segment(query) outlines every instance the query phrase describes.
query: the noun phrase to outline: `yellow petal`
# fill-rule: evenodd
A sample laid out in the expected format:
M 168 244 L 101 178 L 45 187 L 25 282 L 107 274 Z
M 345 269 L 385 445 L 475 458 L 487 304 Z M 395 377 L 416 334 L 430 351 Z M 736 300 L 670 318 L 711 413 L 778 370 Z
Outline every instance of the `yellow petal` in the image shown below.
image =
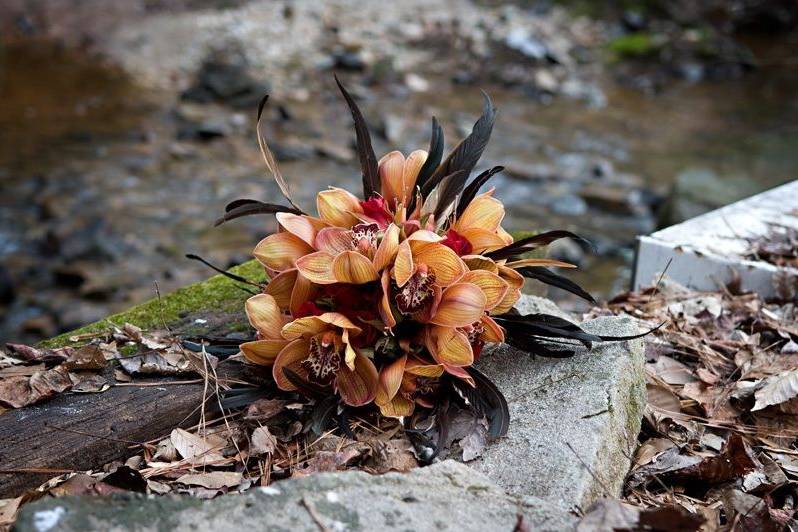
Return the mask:
M 400 200 L 403 205 L 407 206 L 412 196 L 418 174 L 429 156 L 425 150 L 414 150 L 407 158 L 404 162 L 402 177 L 401 194 Z
M 287 309 L 290 304 L 292 291 L 296 282 L 298 273 L 296 269 L 292 269 L 281 272 L 271 279 L 264 292 L 272 296 L 275 300 L 280 309 Z
M 281 333 L 282 337 L 288 340 L 292 340 L 302 337 L 310 337 L 330 329 L 330 325 L 344 329 L 348 329 L 353 335 L 357 335 L 361 333 L 362 329 L 354 324 L 342 314 L 334 312 L 328 312 L 317 316 L 309 316 L 298 318 L 283 326 Z
M 443 287 L 449 286 L 462 277 L 468 270 L 467 266 L 451 248 L 438 243 L 417 242 L 413 241 L 411 245 L 414 261 L 419 264 L 425 264 L 434 270 L 436 284 Z
M 400 198 L 403 190 L 402 183 L 405 158 L 401 152 L 397 151 L 392 151 L 381 158 L 378 163 L 379 172 L 381 183 L 381 193 L 391 211 L 395 210 L 396 204 L 396 200 Z
M 492 259 L 481 255 L 467 255 L 460 258 L 466 263 L 466 264 L 470 270 L 486 270 L 494 273 L 498 273 L 498 267 Z
M 411 241 L 434 242 L 438 242 L 444 239 L 443 237 L 434 232 L 430 230 L 424 229 L 420 229 L 415 231 L 407 237 L 407 240 Z
M 328 225 L 320 219 L 303 215 L 297 215 L 292 213 L 280 212 L 275 215 L 278 222 L 284 229 L 298 237 L 308 244 L 313 246 L 317 232 Z
M 356 355 L 354 348 L 350 345 L 349 340 L 349 329 L 344 329 L 342 336 L 342 340 L 345 346 L 345 363 L 350 370 L 355 370 L 354 364 Z
M 377 370 L 372 361 L 361 354 L 357 354 L 354 364 L 354 370 L 350 370 L 347 366 L 342 366 L 338 371 L 335 382 L 339 393 L 346 404 L 352 406 L 362 406 L 371 402 L 374 398 L 377 392 L 378 382 L 378 375 Z
M 376 280 L 378 276 L 377 272 L 372 263 L 368 258 L 356 251 L 346 251 L 336 256 L 332 263 L 332 270 L 336 281 L 343 283 L 362 284 Z
M 499 226 L 496 231 L 499 236 L 504 240 L 506 246 L 507 245 L 514 243 L 514 239 L 510 233 L 509 233 L 500 226 Z
M 480 254 L 498 249 L 504 247 L 506 244 L 498 234 L 493 231 L 477 227 L 472 227 L 463 230 L 460 234 L 469 241 L 473 249 L 473 253 Z
M 296 261 L 296 267 L 300 274 L 308 280 L 317 284 L 332 284 L 336 282 L 332 269 L 333 256 L 325 252 L 320 251 L 303 256 Z
M 334 256 L 344 251 L 350 250 L 354 249 L 351 230 L 339 227 L 327 227 L 318 232 L 315 239 L 314 245 L 317 250 L 326 252 Z
M 398 418 L 407 417 L 413 414 L 415 407 L 415 403 L 398 394 L 390 401 L 384 404 L 378 405 L 382 416 L 392 418 Z
M 439 377 L 443 374 L 444 370 L 442 365 L 423 362 L 417 359 L 412 358 L 407 361 L 405 368 L 405 372 L 414 375 L 433 378 Z
M 319 290 L 319 286 L 314 284 L 303 276 L 302 274 L 298 274 L 290 296 L 290 312 L 295 315 L 299 310 L 300 306 L 307 301 L 313 300 Z
M 512 309 L 516 302 L 520 299 L 521 293 L 521 289 L 515 289 L 511 287 L 501 302 L 489 312 L 492 315 L 500 315 L 505 313 Z
M 403 287 L 412 276 L 415 270 L 411 248 L 409 242 L 406 240 L 399 244 L 393 271 L 396 282 L 399 287 Z
M 503 343 L 505 338 L 503 328 L 498 325 L 493 319 L 488 316 L 484 316 L 480 319 L 484 328 L 484 331 L 481 337 L 482 340 L 489 343 Z
M 393 328 L 396 324 L 396 321 L 393 315 L 389 297 L 390 297 L 390 277 L 388 269 L 384 269 L 382 275 L 381 280 L 382 294 L 379 311 L 381 319 L 384 325 L 389 329 Z
M 283 373 L 283 368 L 287 367 L 304 378 L 307 378 L 307 371 L 301 366 L 301 362 L 306 359 L 309 353 L 309 341 L 302 339 L 297 339 L 287 344 L 279 353 L 274 361 L 272 371 L 273 377 L 278 387 L 283 390 L 288 391 L 296 390 L 296 387 L 287 379 Z
M 326 312 L 316 317 L 324 323 L 335 326 L 339 328 L 349 330 L 351 334 L 355 336 L 361 334 L 362 329 L 351 321 L 344 315 L 336 312 Z
M 440 363 L 445 365 L 458 367 L 469 366 L 474 362 L 473 350 L 466 335 L 458 330 L 451 327 L 442 327 L 439 326 L 428 329 L 427 342 L 427 347 L 435 360 Z
M 271 366 L 280 352 L 288 343 L 284 340 L 258 340 L 247 342 L 240 345 L 240 348 L 247 360 L 258 365 Z
M 480 228 L 492 232 L 496 231 L 505 215 L 504 206 L 500 201 L 490 196 L 493 192 L 488 192 L 474 198 L 456 222 L 454 228 L 459 234 L 470 228 Z
M 505 266 L 509 268 L 518 268 L 526 266 L 536 267 L 539 266 L 549 266 L 565 268 L 576 268 L 576 265 L 554 259 L 538 258 L 530 258 L 528 259 L 523 259 L 506 263 Z
M 382 369 L 379 375 L 379 384 L 375 400 L 376 405 L 383 405 L 391 401 L 397 394 L 401 385 L 404 374 L 404 370 L 407 360 L 406 354 Z
M 486 296 L 486 310 L 490 310 L 502 301 L 509 289 L 509 285 L 502 278 L 495 274 L 485 270 L 474 270 L 466 273 L 461 279 L 462 282 L 471 283 L 477 285 Z
M 373 262 L 374 268 L 378 271 L 382 270 L 392 262 L 398 250 L 399 242 L 399 235 L 400 231 L 398 226 L 394 224 L 390 224 L 384 233 L 383 238 L 374 256 Z
M 451 327 L 464 327 L 470 325 L 479 320 L 485 311 L 486 297 L 478 286 L 470 283 L 458 283 L 451 286 L 444 291 L 436 312 L 430 321 L 436 324 Z
M 498 272 L 499 276 L 507 282 L 511 289 L 519 289 L 523 287 L 525 279 L 522 275 L 514 270 L 503 265 L 498 265 Z
M 267 339 L 282 339 L 280 332 L 283 326 L 283 316 L 277 303 L 271 295 L 263 294 L 258 294 L 247 299 L 245 306 L 246 313 L 252 326 Z
M 362 213 L 358 198 L 347 191 L 339 188 L 332 187 L 328 190 L 317 193 L 317 207 L 320 218 L 325 222 L 333 226 L 349 228 L 358 223 L 358 218 L 352 213 Z
M 306 242 L 289 232 L 281 232 L 269 236 L 260 241 L 256 246 L 253 253 L 256 259 L 269 269 L 279 272 L 293 268 L 298 259 L 314 251 Z

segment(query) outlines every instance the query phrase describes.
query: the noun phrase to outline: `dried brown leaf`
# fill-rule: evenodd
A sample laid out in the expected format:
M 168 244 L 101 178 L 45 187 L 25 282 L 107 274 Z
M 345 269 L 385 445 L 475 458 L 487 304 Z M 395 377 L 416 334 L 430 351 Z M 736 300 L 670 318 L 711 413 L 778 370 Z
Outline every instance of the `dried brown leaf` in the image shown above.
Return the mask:
M 277 445 L 276 438 L 271 434 L 266 426 L 262 426 L 254 429 L 250 441 L 250 446 L 249 451 L 252 456 L 261 456 L 274 453 Z
M 754 411 L 761 410 L 769 406 L 781 404 L 792 399 L 798 395 L 798 370 L 794 370 L 766 379 L 763 386 L 755 392 L 756 403 L 751 410 Z
M 203 438 L 199 436 L 178 428 L 173 430 L 170 436 L 172 444 L 178 453 L 184 458 L 196 465 L 207 465 L 225 459 L 217 450 L 222 445 L 215 445 Z
M 242 473 L 238 472 L 232 472 L 215 471 L 211 472 L 184 475 L 178 478 L 177 482 L 187 485 L 196 486 L 200 486 L 209 489 L 216 490 L 224 488 L 232 488 L 240 485 L 243 479 Z
M 60 366 L 50 370 L 40 371 L 29 377 L 20 376 L 8 378 L 0 381 L 0 403 L 14 408 L 18 408 L 38 402 L 70 389 L 73 384 L 68 372 Z

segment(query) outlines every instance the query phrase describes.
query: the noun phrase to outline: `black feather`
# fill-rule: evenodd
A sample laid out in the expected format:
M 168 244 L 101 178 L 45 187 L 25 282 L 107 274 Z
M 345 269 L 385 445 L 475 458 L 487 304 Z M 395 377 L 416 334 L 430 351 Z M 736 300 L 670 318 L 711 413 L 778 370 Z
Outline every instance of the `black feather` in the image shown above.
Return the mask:
M 258 106 L 257 117 L 257 121 L 259 122 L 261 118 L 263 110 L 267 102 L 268 102 L 269 97 L 268 93 L 261 98 L 261 99 Z
M 509 427 L 510 415 L 507 402 L 503 394 L 498 388 L 486 375 L 475 368 L 471 367 L 466 369 L 474 380 L 476 386 L 472 387 L 462 381 L 455 380 L 456 385 L 478 414 L 486 416 L 489 426 L 489 435 L 494 438 L 505 436 Z
M 496 174 L 504 170 L 504 166 L 497 166 L 485 171 L 476 177 L 464 190 L 458 202 L 455 216 L 460 217 L 465 209 L 473 200 L 481 187 L 491 178 Z
M 443 212 L 462 190 L 466 180 L 479 160 L 490 138 L 496 115 L 493 105 L 488 95 L 483 92 L 484 99 L 483 112 L 481 116 L 474 125 L 470 134 L 458 144 L 430 177 L 430 181 L 439 182 L 441 188 L 438 198 L 438 205 L 435 212 Z M 461 170 L 465 172 L 465 179 L 452 179 L 452 175 Z
M 601 341 L 601 337 L 582 330 L 578 325 L 559 317 L 547 314 L 537 313 L 539 314 L 515 315 L 504 315 L 495 317 L 495 321 L 516 338 L 524 338 L 531 340 L 550 338 L 561 338 L 579 341 L 587 348 L 592 348 L 592 342 Z
M 510 258 L 547 245 L 557 240 L 564 238 L 571 238 L 592 246 L 589 241 L 569 231 L 561 230 L 555 230 L 527 237 L 514 242 L 502 248 L 483 254 L 486 256 L 495 260 Z
M 364 118 L 360 110 L 354 100 L 339 80 L 335 75 L 335 80 L 351 112 L 355 126 L 357 145 L 357 149 L 361 166 L 364 200 L 370 199 L 373 194 L 379 190 L 379 185 L 380 181 L 379 177 L 377 160 L 372 146 L 370 134 Z
M 231 273 L 214 265 L 198 255 L 192 254 L 187 254 L 186 258 L 193 260 L 199 261 L 213 270 L 235 281 L 243 283 L 260 288 L 263 288 L 268 283 L 258 283 L 245 278 L 236 274 Z
M 274 214 L 280 212 L 287 212 L 297 214 L 304 214 L 302 211 L 293 207 L 263 202 L 257 200 L 245 199 L 240 199 L 232 202 L 227 205 L 225 214 L 214 222 L 214 226 L 218 226 L 231 220 L 251 215 L 270 214 Z
M 515 270 L 525 277 L 537 280 L 544 283 L 561 289 L 567 291 L 595 304 L 596 300 L 586 291 L 576 283 L 564 277 L 559 275 L 544 267 L 523 267 Z
M 318 435 L 322 435 L 327 429 L 337 409 L 338 403 L 338 397 L 335 395 L 329 395 L 329 396 L 319 401 L 315 406 L 311 414 L 310 420 L 311 422 L 311 430 Z
M 439 220 L 450 204 L 455 200 L 457 195 L 463 188 L 468 177 L 469 173 L 465 170 L 459 170 L 446 177 L 443 182 L 443 189 L 439 195 L 434 214 L 436 220 Z
M 432 128 L 428 156 L 417 177 L 415 187 L 422 190 L 426 190 L 425 185 L 438 167 L 442 159 L 444 147 L 444 135 L 443 130 L 436 118 L 432 117 Z M 412 212 L 415 207 L 415 193 L 408 208 L 408 212 Z M 422 198 L 427 198 L 422 191 Z
M 245 388 L 233 388 L 222 391 L 220 401 L 223 408 L 228 410 L 240 408 L 246 406 L 259 399 L 267 397 L 268 391 L 261 388 L 255 388 L 247 387 Z

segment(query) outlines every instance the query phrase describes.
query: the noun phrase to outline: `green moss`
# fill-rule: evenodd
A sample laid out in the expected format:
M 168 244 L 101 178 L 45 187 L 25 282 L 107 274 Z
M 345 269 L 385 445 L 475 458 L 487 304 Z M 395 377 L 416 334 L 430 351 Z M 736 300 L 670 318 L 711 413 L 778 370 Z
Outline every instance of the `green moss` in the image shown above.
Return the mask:
M 55 347 L 69 344 L 68 338 L 74 335 L 98 332 L 108 330 L 111 325 L 121 326 L 125 323 L 131 323 L 142 328 L 162 328 L 164 323 L 171 325 L 177 323 L 188 314 L 211 310 L 215 313 L 227 313 L 240 312 L 248 294 L 240 289 L 240 284 L 233 281 L 222 275 L 216 275 L 205 281 L 181 288 L 172 293 L 133 307 L 126 311 L 68 333 L 63 334 L 41 343 L 45 347 Z M 233 268 L 231 272 L 255 281 L 262 281 L 265 277 L 262 266 L 253 260 Z M 231 323 L 230 331 L 246 329 L 246 324 Z
M 650 56 L 657 52 L 662 47 L 662 40 L 655 35 L 642 32 L 637 32 L 620 36 L 610 41 L 607 46 L 610 52 L 614 54 L 617 58 L 640 58 Z

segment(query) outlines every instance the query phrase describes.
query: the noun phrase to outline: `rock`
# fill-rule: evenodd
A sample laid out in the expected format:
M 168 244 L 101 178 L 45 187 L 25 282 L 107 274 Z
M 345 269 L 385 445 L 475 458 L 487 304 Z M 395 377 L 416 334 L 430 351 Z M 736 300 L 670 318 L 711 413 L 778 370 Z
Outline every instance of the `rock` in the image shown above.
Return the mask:
M 676 178 L 664 206 L 661 221 L 661 225 L 672 225 L 734 202 L 759 192 L 761 187 L 751 178 L 741 175 L 730 175 L 720 176 L 712 170 L 705 168 L 688 168 L 680 173 Z
M 269 85 L 256 81 L 250 76 L 246 62 L 241 55 L 233 53 L 223 53 L 215 52 L 205 59 L 196 75 L 196 79 L 193 85 L 181 94 L 182 100 L 199 103 L 222 102 L 241 108 L 249 108 L 257 104 L 261 97 L 269 92 Z
M 559 83 L 557 79 L 550 70 L 540 69 L 535 72 L 534 80 L 536 85 L 540 90 L 552 93 L 556 93 L 559 87 Z
M 528 34 L 524 28 L 515 28 L 509 33 L 505 39 L 505 43 L 508 47 L 517 51 L 525 56 L 538 61 L 546 59 L 549 53 L 548 48 L 544 42 Z
M 286 139 L 279 141 L 274 141 L 270 142 L 270 148 L 275 157 L 278 161 L 294 161 L 311 159 L 316 154 L 316 148 L 311 144 L 302 141 L 298 139 Z
M 639 191 L 617 186 L 608 186 L 604 184 L 595 184 L 589 183 L 583 187 L 579 192 L 580 197 L 584 199 L 589 206 L 614 214 L 625 215 L 640 215 L 646 213 L 646 207 L 643 202 L 642 196 Z
M 255 488 L 242 495 L 231 495 L 204 502 L 190 497 L 125 495 L 110 497 L 73 497 L 42 499 L 23 508 L 15 528 L 18 532 L 50 530 L 69 531 L 112 530 L 118 531 L 150 529 L 182 531 L 291 530 L 444 530 L 461 531 L 512 530 L 522 514 L 526 525 L 536 530 L 557 530 L 574 527 L 575 518 L 534 497 L 520 499 L 506 494 L 483 475 L 464 465 L 453 461 L 444 461 L 426 468 L 414 470 L 407 474 L 392 473 L 376 476 L 361 472 L 324 473 L 283 481 L 264 488 Z
M 508 399 L 511 416 L 508 435 L 485 449 L 482 457 L 470 464 L 513 495 L 537 497 L 563 510 L 586 509 L 598 498 L 619 495 L 640 427 L 645 401 L 644 355 L 643 340 L 597 344 L 591 352 L 583 352 L 569 359 L 535 359 L 506 345 L 496 348 L 482 356 L 478 365 L 497 385 Z M 610 335 L 629 335 L 638 333 L 637 323 L 631 317 L 602 317 L 582 324 L 583 328 L 592 333 Z M 549 310 L 550 302 L 525 299 L 526 312 L 539 305 L 542 310 Z
M 223 111 L 215 106 L 210 106 L 182 103 L 174 111 L 177 128 L 177 140 L 209 140 L 220 137 L 228 136 L 232 131 L 229 121 L 229 113 Z
M 564 194 L 553 199 L 549 205 L 552 212 L 566 216 L 581 216 L 587 213 L 587 203 L 580 196 L 573 194 Z
M 410 90 L 414 92 L 425 92 L 429 90 L 430 86 L 430 82 L 425 78 L 418 75 L 414 73 L 407 73 L 405 76 L 405 83 Z

